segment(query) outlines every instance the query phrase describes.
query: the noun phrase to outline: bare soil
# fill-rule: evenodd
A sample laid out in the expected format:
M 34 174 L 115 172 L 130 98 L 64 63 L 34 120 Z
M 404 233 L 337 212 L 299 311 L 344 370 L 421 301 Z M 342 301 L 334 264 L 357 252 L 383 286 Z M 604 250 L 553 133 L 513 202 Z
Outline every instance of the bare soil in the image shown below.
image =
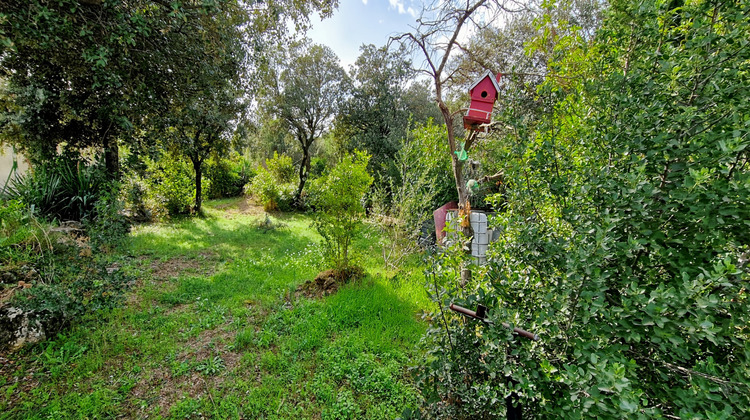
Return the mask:
M 342 270 L 327 270 L 318 274 L 314 280 L 308 280 L 297 288 L 295 292 L 295 297 L 304 296 L 310 298 L 321 298 L 336 293 L 340 287 L 352 281 L 358 280 L 364 277 L 364 271 L 359 267 L 352 267 Z

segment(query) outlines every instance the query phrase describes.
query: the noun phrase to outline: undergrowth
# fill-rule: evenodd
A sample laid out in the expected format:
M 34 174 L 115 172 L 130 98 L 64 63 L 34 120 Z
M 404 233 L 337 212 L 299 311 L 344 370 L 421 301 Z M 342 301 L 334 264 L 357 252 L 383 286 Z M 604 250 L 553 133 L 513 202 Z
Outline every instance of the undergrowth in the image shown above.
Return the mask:
M 324 261 L 309 216 L 299 214 L 270 216 L 271 224 L 287 226 L 282 229 L 263 229 L 264 214 L 259 209 L 243 207 L 237 199 L 208 202 L 205 217 L 135 227 L 118 272 L 137 273 L 137 287 L 128 296 L 126 306 L 103 312 L 98 320 L 78 325 L 45 343 L 10 356 L 13 363 L 4 365 L 0 381 L 0 418 L 164 417 L 173 418 L 395 418 L 408 408 L 419 407 L 419 395 L 406 367 L 425 328 L 416 315 L 427 305 L 420 271 L 412 261 L 398 275 L 381 269 L 376 231 L 367 228 L 353 245 L 362 252 L 366 278 L 340 288 L 336 294 L 319 300 L 294 296 L 295 288 L 321 271 Z

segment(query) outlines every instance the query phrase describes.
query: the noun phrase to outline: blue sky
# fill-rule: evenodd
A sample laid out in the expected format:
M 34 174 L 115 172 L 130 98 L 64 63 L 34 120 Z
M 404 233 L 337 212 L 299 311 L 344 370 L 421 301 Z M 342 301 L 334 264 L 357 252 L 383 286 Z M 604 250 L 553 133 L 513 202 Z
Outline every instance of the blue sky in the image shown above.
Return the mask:
M 421 1 L 417 0 L 341 0 L 339 8 L 335 11 L 333 17 L 321 21 L 317 16 L 312 19 L 312 28 L 307 35 L 316 43 L 326 45 L 333 49 L 341 61 L 343 67 L 348 71 L 350 65 L 354 63 L 359 54 L 359 47 L 364 44 L 373 44 L 379 47 L 387 43 L 389 36 L 410 31 L 410 25 L 414 25 L 421 8 Z

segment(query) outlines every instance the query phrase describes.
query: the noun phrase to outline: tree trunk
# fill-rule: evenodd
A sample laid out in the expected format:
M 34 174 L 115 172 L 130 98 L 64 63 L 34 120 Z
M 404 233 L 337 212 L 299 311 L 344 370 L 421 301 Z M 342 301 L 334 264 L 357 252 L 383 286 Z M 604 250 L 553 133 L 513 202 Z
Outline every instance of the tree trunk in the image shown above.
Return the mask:
M 454 178 L 458 195 L 459 218 L 463 235 L 462 247 L 465 253 L 471 256 L 471 246 L 474 233 L 470 221 L 471 213 L 469 202 L 469 198 L 463 176 L 463 169 L 464 163 L 460 161 L 455 153 L 458 149 L 454 133 L 453 118 L 452 114 L 441 98 L 442 87 L 440 83 L 436 83 L 436 90 L 438 97 L 438 105 L 445 122 L 451 156 L 451 160 Z M 461 270 L 461 275 L 460 284 L 463 288 L 471 279 L 472 273 L 468 267 L 464 266 Z
M 119 159 L 119 151 L 116 139 L 111 138 L 109 134 L 105 131 L 100 134 L 104 151 L 105 168 L 108 180 L 114 181 L 119 180 L 120 176 Z
M 303 156 L 302 160 L 300 164 L 299 177 L 299 183 L 297 191 L 295 195 L 294 202 L 294 206 L 298 208 L 302 208 L 302 204 L 301 195 L 302 193 L 311 168 L 311 165 L 309 153 L 309 143 L 306 147 L 303 143 Z
M 202 200 L 202 159 L 195 157 L 190 157 L 193 164 L 195 173 L 195 202 L 194 211 L 199 214 L 201 210 Z

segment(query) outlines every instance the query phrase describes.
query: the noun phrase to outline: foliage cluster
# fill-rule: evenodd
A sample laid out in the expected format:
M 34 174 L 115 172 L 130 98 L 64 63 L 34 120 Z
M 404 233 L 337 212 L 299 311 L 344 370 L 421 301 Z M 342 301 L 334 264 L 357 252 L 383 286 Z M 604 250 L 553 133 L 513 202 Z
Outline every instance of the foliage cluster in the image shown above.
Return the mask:
M 207 198 L 212 199 L 238 197 L 242 195 L 244 186 L 250 182 L 254 176 L 254 172 L 249 161 L 244 157 L 236 153 L 232 153 L 228 158 L 212 156 L 207 162 L 206 177 L 209 181 L 206 191 Z
M 193 200 L 195 196 L 195 180 L 192 166 L 179 155 L 174 153 L 164 153 L 156 160 L 147 160 L 146 175 L 142 178 L 146 185 L 146 199 L 154 204 L 158 215 L 160 209 L 164 209 L 169 216 L 189 214 L 193 211 Z
M 326 264 L 337 270 L 344 270 L 354 265 L 355 257 L 352 251 L 353 243 L 365 214 L 364 203 L 365 196 L 374 178 L 367 172 L 367 164 L 370 156 L 363 152 L 357 152 L 343 158 L 341 162 L 322 177 L 317 180 L 312 198 L 312 204 L 316 210 L 316 218 L 313 225 L 323 238 L 322 242 Z
M 123 244 L 130 225 L 119 212 L 115 196 L 102 195 L 84 222 L 86 237 L 81 229 L 69 232 L 53 229 L 57 225 L 36 217 L 27 204 L 17 201 L 3 201 L 0 205 L 0 264 L 2 268 L 3 282 L 12 283 L 7 286 L 16 289 L 16 282 L 23 280 L 26 285 L 13 293 L 3 295 L 11 298 L 11 305 L 27 311 L 35 311 L 35 317 L 45 325 L 45 332 L 49 334 L 60 330 L 88 315 L 100 310 L 114 307 L 118 304 L 131 279 L 114 264 L 108 251 Z
M 2 199 L 6 202 L 4 208 L 10 224 L 10 220 L 25 220 L 29 226 L 19 227 L 17 234 L 12 235 L 8 240 L 13 243 L 22 243 L 26 241 L 11 239 L 33 233 L 37 243 L 41 243 L 39 238 L 45 235 L 37 216 L 53 223 L 68 221 L 82 222 L 87 234 L 91 239 L 93 248 L 113 246 L 123 241 L 131 225 L 121 212 L 123 205 L 117 194 L 119 184 L 106 181 L 103 169 L 100 165 L 57 158 L 53 163 L 38 166 L 28 174 L 15 177 L 5 189 Z
M 114 308 L 120 304 L 124 293 L 132 283 L 133 278 L 120 270 L 111 268 L 112 262 L 106 258 L 90 257 L 81 257 L 79 247 L 64 248 L 58 245 L 40 267 L 40 274 L 44 281 L 35 282 L 33 287 L 17 292 L 13 297 L 12 304 L 23 309 L 35 311 L 45 320 L 55 320 L 58 331 L 87 316 L 103 310 Z
M 194 213 L 195 183 L 195 172 L 193 167 L 180 153 L 164 152 L 152 157 L 138 157 L 142 165 L 129 171 L 123 178 L 121 185 L 121 195 L 126 215 L 137 221 L 150 221 L 166 217 L 190 214 Z M 203 195 L 213 198 L 227 198 L 241 195 L 247 184 L 253 179 L 254 174 L 247 160 L 235 153 L 226 158 L 213 156 L 206 163 L 206 176 L 202 181 L 204 189 Z
M 4 201 L 0 207 L 0 261 L 3 261 L 4 268 L 12 268 L 34 260 L 42 253 L 44 249 L 49 247 L 49 242 L 44 230 L 29 208 L 19 201 L 15 200 Z
M 503 231 L 499 242 L 491 249 L 489 266 L 464 288 L 454 286 L 457 262 L 439 260 L 434 299 L 443 309 L 450 301 L 473 309 L 480 302 L 489 308 L 490 325 L 460 320 L 449 314 L 424 337 L 428 358 L 418 372 L 427 400 L 426 414 L 459 418 L 495 417 L 505 412 L 505 397 L 513 396 L 530 416 L 564 418 L 739 418 L 748 416 L 750 381 L 748 278 L 750 175 L 747 169 L 750 119 L 750 107 L 745 99 L 750 93 L 750 24 L 747 3 L 698 1 L 684 4 L 613 2 L 593 43 L 589 43 L 576 27 L 548 19 L 538 21 L 544 33 L 530 48 L 549 48 L 549 74 L 538 90 L 538 102 L 546 111 L 531 121 L 523 109 L 505 108 L 502 117 L 508 128 L 496 133 L 498 161 L 502 163 L 508 189 L 497 200 L 505 206 L 494 222 Z M 542 341 L 533 343 L 510 334 L 501 321 L 538 333 Z
M 412 124 L 426 124 L 430 117 L 438 117 L 439 113 L 429 97 L 430 92 L 427 87 L 413 81 L 415 74 L 405 49 L 378 48 L 371 44 L 361 46 L 361 53 L 351 70 L 352 84 L 350 93 L 343 105 L 343 111 L 336 123 L 336 137 L 342 137 L 344 151 L 363 150 L 372 156 L 367 168 L 375 179 L 373 184 L 387 190 L 389 182 L 397 182 L 399 168 L 395 162 L 403 141 L 408 135 Z M 410 87 L 408 82 L 414 82 Z
M 131 227 L 131 221 L 126 216 L 124 210 L 125 204 L 115 189 L 101 193 L 94 207 L 93 215 L 84 220 L 84 225 L 86 233 L 89 238 L 89 245 L 96 251 L 103 251 L 107 253 L 125 244 L 127 235 L 130 231 Z
M 266 160 L 266 167 L 260 167 L 250 186 L 250 192 L 263 206 L 266 211 L 273 211 L 277 210 L 286 211 L 293 209 L 295 188 L 294 181 L 294 168 L 291 157 L 274 152 L 273 158 Z
M 73 161 L 60 157 L 53 161 L 37 167 L 27 175 L 17 175 L 5 189 L 2 198 L 10 200 L 17 200 L 32 208 L 37 213 L 50 219 L 80 221 L 90 216 L 99 198 L 109 187 L 101 167 L 97 165 Z
M 450 173 L 450 159 L 444 149 L 443 128 L 430 121 L 426 124 L 417 126 L 409 132 L 409 136 L 403 139 L 395 158 L 394 166 L 398 169 L 386 185 L 374 186 L 374 192 L 371 197 L 372 209 L 383 238 L 384 264 L 396 270 L 406 257 L 416 251 L 421 235 L 435 230 L 432 226 L 432 212 L 452 199 L 455 194 L 455 185 Z

